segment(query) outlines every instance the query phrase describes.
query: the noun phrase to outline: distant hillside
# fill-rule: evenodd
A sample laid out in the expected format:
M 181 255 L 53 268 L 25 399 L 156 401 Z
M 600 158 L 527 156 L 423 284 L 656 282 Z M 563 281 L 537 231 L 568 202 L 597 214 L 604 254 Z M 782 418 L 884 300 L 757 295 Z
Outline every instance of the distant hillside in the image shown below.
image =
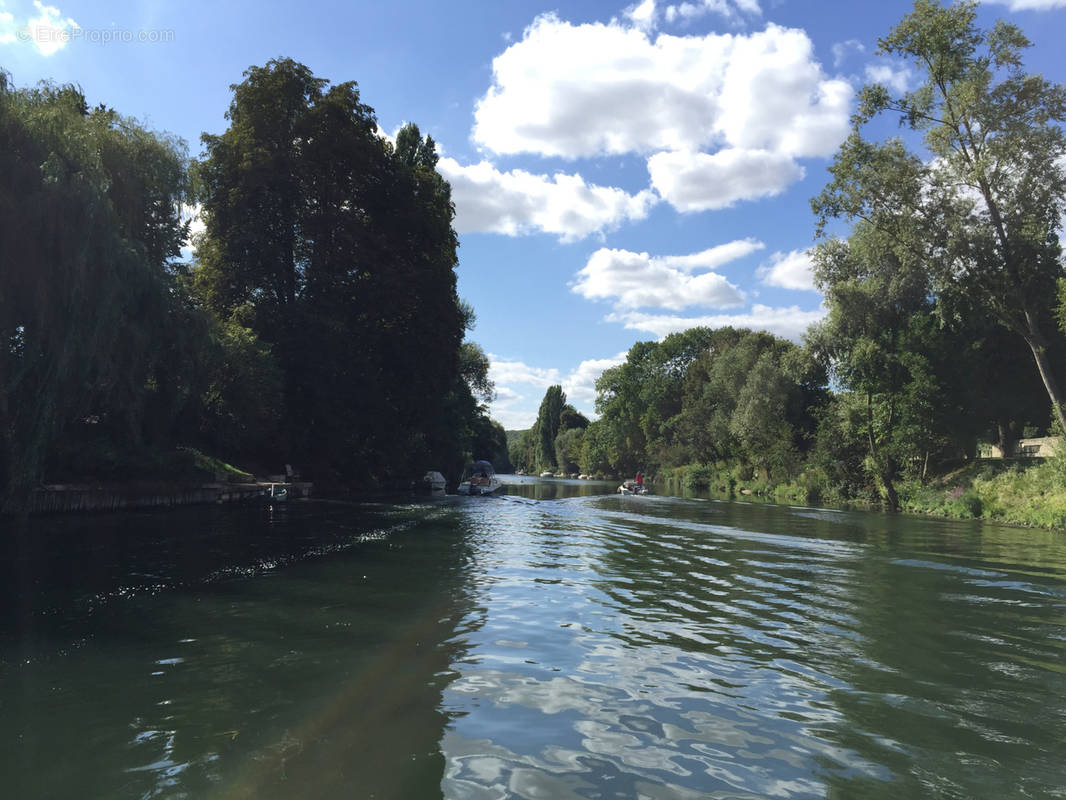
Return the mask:
M 528 431 L 529 429 L 523 430 L 505 430 L 507 445 L 509 450 L 517 441 L 520 436 Z

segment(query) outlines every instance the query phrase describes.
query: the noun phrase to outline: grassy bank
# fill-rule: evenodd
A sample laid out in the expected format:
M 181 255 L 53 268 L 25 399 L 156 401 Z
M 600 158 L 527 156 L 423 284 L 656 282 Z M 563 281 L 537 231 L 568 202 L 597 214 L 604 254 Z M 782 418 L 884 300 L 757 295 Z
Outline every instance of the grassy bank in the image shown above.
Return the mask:
M 1034 527 L 1066 529 L 1066 463 L 1057 459 L 1039 460 L 1028 459 L 1012 461 L 976 461 L 938 477 L 924 486 L 916 484 L 901 486 L 901 501 L 904 511 L 963 519 L 984 519 Z
M 1066 530 L 1066 459 L 976 460 L 933 477 L 923 483 L 917 480 L 901 482 L 897 487 L 903 512 L 963 519 L 982 519 L 1016 525 Z M 873 486 L 856 492 L 854 486 L 847 496 L 816 472 L 808 471 L 791 480 L 771 480 L 742 465 L 707 465 L 697 464 L 670 469 L 658 477 L 668 491 L 677 493 L 704 492 L 725 497 L 752 497 L 783 503 L 837 507 L 873 507 L 880 504 Z

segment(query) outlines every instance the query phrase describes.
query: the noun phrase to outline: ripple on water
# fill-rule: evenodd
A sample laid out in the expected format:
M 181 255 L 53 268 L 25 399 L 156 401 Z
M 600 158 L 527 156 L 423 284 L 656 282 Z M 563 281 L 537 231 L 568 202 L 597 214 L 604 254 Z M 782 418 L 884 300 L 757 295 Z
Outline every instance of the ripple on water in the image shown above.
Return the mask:
M 581 797 L 592 788 L 638 787 L 650 797 L 823 797 L 835 787 L 846 796 L 923 796 L 934 772 L 947 774 L 937 790 L 996 793 L 1022 779 L 1000 767 L 995 777 L 987 749 L 1017 745 L 1009 693 L 982 696 L 970 683 L 976 674 L 1022 683 L 1046 699 L 1046 673 L 1023 658 L 1039 640 L 1045 657 L 1053 630 L 1035 631 L 1010 645 L 1021 658 L 995 659 L 1005 643 L 994 635 L 969 652 L 951 648 L 952 634 L 988 620 L 987 605 L 1009 606 L 1013 618 L 1035 598 L 1058 599 L 1063 582 L 1019 581 L 1003 570 L 877 550 L 859 541 L 745 529 L 723 505 L 686 503 L 683 521 L 671 517 L 671 501 L 626 505 L 603 498 L 571 503 L 554 518 L 550 503 L 540 504 L 535 525 L 507 518 L 506 557 L 493 560 L 494 582 L 479 581 L 486 630 L 466 640 L 469 652 L 484 654 L 514 646 L 514 638 L 488 638 L 495 623 L 522 632 L 517 646 L 534 669 L 514 670 L 491 658 L 465 664 L 445 694 L 459 714 L 443 743 L 448 760 L 444 786 L 460 795 L 537 797 L 542 790 Z M 838 512 L 792 509 L 794 516 L 852 531 L 855 520 Z M 553 574 L 550 600 L 535 590 L 536 574 L 545 569 Z M 752 506 L 761 516 L 785 513 Z M 1050 725 L 1063 732 L 1061 714 Z

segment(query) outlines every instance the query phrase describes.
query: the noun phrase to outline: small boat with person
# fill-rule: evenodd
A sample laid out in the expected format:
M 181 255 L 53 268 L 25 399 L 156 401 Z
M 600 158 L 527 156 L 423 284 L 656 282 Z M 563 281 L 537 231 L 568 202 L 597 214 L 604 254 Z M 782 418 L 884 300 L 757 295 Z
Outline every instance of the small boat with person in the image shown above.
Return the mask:
M 482 496 L 492 494 L 501 488 L 502 484 L 497 477 L 491 463 L 484 460 L 478 460 L 467 470 L 467 475 L 459 485 L 458 490 L 459 495 Z
M 638 471 L 634 480 L 626 480 L 618 487 L 618 493 L 630 495 L 643 495 L 648 493 L 644 481 L 644 476 L 642 471 Z

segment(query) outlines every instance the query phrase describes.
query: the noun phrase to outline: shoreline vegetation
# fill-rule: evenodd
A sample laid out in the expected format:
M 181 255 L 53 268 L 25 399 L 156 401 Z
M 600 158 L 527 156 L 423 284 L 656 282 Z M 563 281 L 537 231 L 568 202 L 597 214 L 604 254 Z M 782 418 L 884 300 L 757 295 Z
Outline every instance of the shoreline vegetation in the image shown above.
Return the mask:
M 874 83 L 861 89 L 850 132 L 830 165 L 827 185 L 811 202 L 816 243 L 809 252 L 813 283 L 824 294 L 825 317 L 807 331 L 800 344 L 754 330 L 695 328 L 632 346 L 623 363 L 606 370 L 597 382 L 596 421 L 564 420 L 558 386 L 551 389 L 530 432 L 508 432 L 512 463 L 534 475 L 542 469 L 631 475 L 640 470 L 677 487 L 701 487 L 810 505 L 857 506 L 1059 528 L 1066 528 L 1066 451 L 1033 466 L 978 460 L 978 452 L 991 447 L 1010 457 L 1019 439 L 1060 436 L 1066 428 L 1066 402 L 1059 384 L 1066 358 L 1066 281 L 1059 238 L 1066 207 L 1066 88 L 1024 71 L 1023 56 L 1030 43 L 1018 28 L 1000 20 L 991 30 L 978 27 L 976 2 L 915 1 L 913 10 L 879 42 L 878 53 L 911 69 L 910 91 Z M 875 140 L 893 122 L 896 134 Z
M 828 184 L 811 203 L 816 244 L 809 253 L 814 285 L 823 293 L 826 316 L 797 343 L 760 331 L 697 327 L 636 344 L 596 381 L 595 420 L 568 404 L 561 386 L 549 386 L 531 430 L 506 432 L 487 410 L 495 395 L 487 353 L 468 337 L 476 314 L 457 294 L 458 239 L 450 185 L 437 170 L 437 144 L 411 123 L 384 139 L 354 80 L 334 84 L 287 57 L 248 68 L 233 89 L 224 133 L 202 135 L 202 154 L 190 159 L 186 143 L 87 100 L 79 86 L 45 83 L 21 89 L 0 69 L 0 415 L 0 513 L 24 514 L 35 487 L 49 483 L 228 473 L 227 463 L 274 475 L 288 463 L 317 486 L 347 486 L 366 492 L 405 486 L 432 468 L 456 484 L 466 463 L 484 457 L 502 471 L 659 475 L 679 486 L 716 488 L 814 505 L 852 505 L 1066 528 L 1066 448 L 1041 465 L 977 460 L 983 446 L 1011 455 L 1018 439 L 1064 433 L 1066 402 L 1059 385 L 1066 358 L 1066 279 L 1059 236 L 1066 209 L 1066 88 L 1023 70 L 1027 39 L 1010 23 L 979 29 L 976 1 L 916 0 L 911 12 L 879 42 L 879 54 L 910 66 L 912 92 L 873 84 L 860 91 L 851 130 L 829 167 Z M 193 234 L 190 209 L 204 225 Z M 891 127 L 892 138 L 869 138 Z
M 1027 459 L 981 459 L 949 468 L 924 482 L 917 480 L 905 481 L 900 488 L 900 513 L 964 520 L 981 520 L 998 524 L 1066 532 L 1066 462 L 1058 458 Z M 784 483 L 761 480 L 754 476 L 744 479 L 745 470 L 717 469 L 706 464 L 672 468 L 655 481 L 670 492 L 706 491 L 723 498 L 752 499 L 776 503 L 848 510 L 884 510 L 881 501 L 839 497 L 806 475 Z

